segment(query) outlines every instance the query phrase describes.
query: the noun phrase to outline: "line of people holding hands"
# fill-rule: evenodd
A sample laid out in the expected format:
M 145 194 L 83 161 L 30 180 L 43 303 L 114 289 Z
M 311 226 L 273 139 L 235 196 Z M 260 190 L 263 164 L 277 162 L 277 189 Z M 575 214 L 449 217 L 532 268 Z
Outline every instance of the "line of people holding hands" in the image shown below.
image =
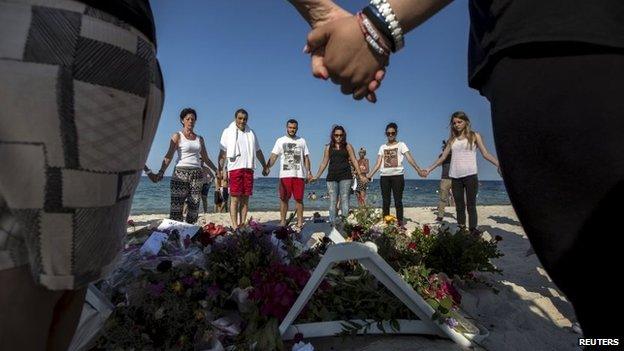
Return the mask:
M 498 160 L 489 153 L 480 134 L 472 130 L 469 117 L 461 110 L 451 114 L 449 139 L 443 152 L 431 166 L 424 168 L 419 167 L 405 142 L 398 140 L 398 125 L 390 122 L 385 128 L 386 142 L 379 147 L 375 164 L 369 171 L 368 162 L 362 163 L 366 150 L 360 149 L 360 160 L 356 158 L 354 148 L 347 140 L 347 132 L 343 126 L 336 125 L 332 128 L 329 142 L 324 147 L 323 156 L 317 172 L 313 175 L 306 140 L 298 135 L 298 120 L 292 119 L 287 120 L 285 135 L 277 139 L 267 160 L 264 156 L 255 133 L 248 125 L 249 114 L 242 108 L 235 112 L 234 119 L 222 133 L 217 164 L 210 160 L 203 138 L 194 131 L 197 115 L 194 109 L 186 108 L 179 113 L 182 130 L 172 135 L 169 148 L 158 173 L 151 178 L 159 182 L 176 152 L 177 156 L 171 182 L 171 219 L 183 221 L 182 208 L 185 201 L 189 207 L 185 220 L 190 223 L 196 222 L 202 190 L 206 175 L 227 179 L 231 198 L 229 211 L 233 228 L 237 228 L 245 223 L 249 209 L 249 197 L 253 195 L 254 173 L 257 161 L 261 164 L 263 176 L 267 176 L 279 158 L 279 189 L 281 224 L 285 225 L 290 197 L 294 198 L 298 228 L 303 227 L 303 197 L 306 183 L 317 181 L 327 169 L 326 180 L 330 202 L 329 211 L 329 221 L 334 224 L 338 219 L 338 209 L 343 217 L 349 213 L 349 200 L 355 175 L 358 182 L 358 189 L 365 192 L 365 186 L 379 170 L 383 215 L 389 215 L 391 198 L 393 197 L 398 222 L 405 223 L 402 200 L 405 182 L 403 160 L 407 161 L 421 177 L 426 177 L 450 156 L 450 175 L 457 212 L 457 221 L 460 228 L 473 234 L 479 234 L 477 227 L 476 196 L 478 189 L 476 150 L 480 151 L 484 158 L 498 168 Z M 466 208 L 468 213 L 468 227 L 466 227 Z

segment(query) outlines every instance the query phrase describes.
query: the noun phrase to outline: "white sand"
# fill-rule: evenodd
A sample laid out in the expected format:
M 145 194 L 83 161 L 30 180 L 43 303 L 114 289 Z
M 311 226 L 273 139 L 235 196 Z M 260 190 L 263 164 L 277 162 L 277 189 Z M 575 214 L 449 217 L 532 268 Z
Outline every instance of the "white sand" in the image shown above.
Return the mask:
M 494 262 L 503 271 L 503 275 L 482 274 L 500 292 L 497 294 L 486 288 L 475 289 L 471 288 L 462 289 L 462 308 L 478 322 L 489 330 L 490 334 L 482 343 L 483 347 L 489 350 L 564 350 L 575 349 L 580 336 L 570 329 L 575 317 L 572 307 L 556 288 L 543 269 L 535 255 L 525 256 L 530 244 L 511 206 L 478 206 L 480 229 L 484 231 L 484 235 L 499 235 L 504 239 L 499 244 L 500 250 L 506 255 Z M 459 349 L 451 341 L 423 336 L 359 336 L 355 339 L 334 337 L 309 339 L 317 350 L 440 350 Z M 416 221 L 408 223 L 408 228 L 425 223 L 431 223 L 435 217 L 433 207 L 405 208 L 405 217 Z M 229 213 L 201 215 L 200 221 L 229 225 Z M 279 211 L 271 212 L 251 212 L 250 216 L 262 222 L 270 221 L 277 224 L 279 220 Z M 155 220 L 166 218 L 168 215 L 142 215 L 131 217 L 137 226 L 144 226 Z M 454 209 L 450 208 L 447 217 L 452 226 L 455 220 L 449 216 L 454 215 Z M 305 216 L 310 217 L 313 213 L 306 211 Z

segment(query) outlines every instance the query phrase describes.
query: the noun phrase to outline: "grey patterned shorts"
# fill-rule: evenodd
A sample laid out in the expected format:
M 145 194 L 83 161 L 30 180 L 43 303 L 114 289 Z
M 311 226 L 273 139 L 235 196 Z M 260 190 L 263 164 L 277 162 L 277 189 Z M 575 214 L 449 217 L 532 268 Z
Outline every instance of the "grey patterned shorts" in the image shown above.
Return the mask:
M 108 14 L 74 1 L 32 0 L 0 0 L 0 137 L 0 270 L 29 265 L 36 282 L 52 290 L 76 289 L 101 278 L 112 266 L 121 249 L 132 198 L 159 121 L 163 99 L 162 79 L 153 44 L 139 31 Z

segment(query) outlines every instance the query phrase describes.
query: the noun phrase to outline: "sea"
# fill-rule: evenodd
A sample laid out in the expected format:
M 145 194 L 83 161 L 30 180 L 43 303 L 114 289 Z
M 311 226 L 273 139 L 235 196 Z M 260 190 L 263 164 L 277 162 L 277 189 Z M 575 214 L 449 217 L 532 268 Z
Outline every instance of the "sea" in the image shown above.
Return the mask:
M 137 190 L 133 199 L 131 215 L 146 214 L 168 214 L 170 210 L 170 177 L 165 177 L 160 183 L 153 183 L 146 177 L 141 177 Z M 438 196 L 439 180 L 425 179 L 406 179 L 403 200 L 404 207 L 438 206 Z M 278 187 L 278 178 L 257 178 L 254 182 L 253 195 L 250 199 L 250 211 L 270 211 L 279 210 Z M 502 181 L 481 180 L 479 184 L 479 190 L 477 198 L 477 205 L 510 205 L 509 199 Z M 328 210 L 330 200 L 321 198 L 328 193 L 325 179 L 321 179 L 314 183 L 306 185 L 304 204 L 306 210 Z M 367 202 L 376 207 L 381 207 L 381 192 L 378 179 L 375 179 L 369 184 Z M 214 185 L 211 186 L 208 196 L 209 213 L 213 211 Z M 313 192 L 318 196 L 316 200 L 307 199 L 307 195 Z M 356 196 L 352 194 L 350 202 L 353 207 L 357 204 Z M 291 202 L 291 210 L 295 204 Z

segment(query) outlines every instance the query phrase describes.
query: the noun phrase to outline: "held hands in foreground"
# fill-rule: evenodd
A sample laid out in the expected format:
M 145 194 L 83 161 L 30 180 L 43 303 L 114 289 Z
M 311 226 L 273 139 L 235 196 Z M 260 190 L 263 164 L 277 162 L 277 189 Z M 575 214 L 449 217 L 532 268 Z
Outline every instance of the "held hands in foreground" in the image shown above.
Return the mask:
M 354 98 L 359 100 L 366 96 L 368 100 L 372 102 L 377 101 L 374 92 L 378 87 L 385 73 L 384 68 L 388 63 L 387 57 L 381 57 L 370 49 L 362 33 L 356 17 L 352 16 L 334 20 L 311 31 L 308 35 L 306 51 L 313 54 L 313 75 L 326 79 L 330 78 L 334 83 L 340 85 L 342 94 L 353 94 Z M 314 56 L 322 56 L 322 66 L 318 66 L 318 59 L 314 60 Z

